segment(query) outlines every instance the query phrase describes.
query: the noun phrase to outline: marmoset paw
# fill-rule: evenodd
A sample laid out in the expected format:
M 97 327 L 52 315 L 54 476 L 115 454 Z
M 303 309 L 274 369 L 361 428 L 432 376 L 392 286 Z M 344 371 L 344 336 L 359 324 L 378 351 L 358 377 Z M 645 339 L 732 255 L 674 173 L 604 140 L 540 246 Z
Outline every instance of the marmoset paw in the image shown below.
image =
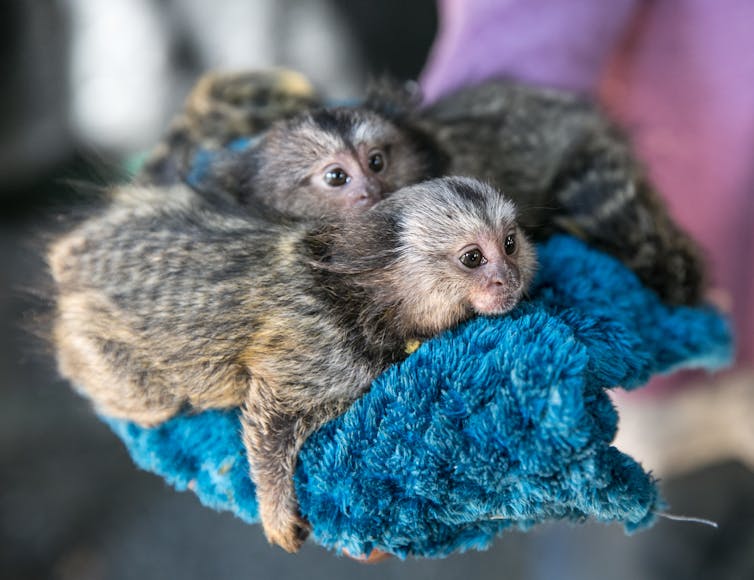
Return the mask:
M 277 517 L 274 522 L 267 522 L 263 520 L 264 531 L 268 540 L 271 544 L 275 544 L 281 547 L 289 553 L 294 553 L 299 550 L 307 538 L 310 532 L 310 525 L 302 518 L 296 514 L 288 513 L 284 513 Z

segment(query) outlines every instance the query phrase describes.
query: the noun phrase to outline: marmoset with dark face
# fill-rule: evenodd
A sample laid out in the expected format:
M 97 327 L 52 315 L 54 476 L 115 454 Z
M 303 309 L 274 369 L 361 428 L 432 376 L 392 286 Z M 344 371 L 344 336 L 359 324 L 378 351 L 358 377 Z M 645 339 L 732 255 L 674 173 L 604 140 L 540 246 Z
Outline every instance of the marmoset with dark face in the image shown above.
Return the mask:
M 406 356 L 407 342 L 430 337 L 475 315 L 500 315 L 518 303 L 534 275 L 536 260 L 532 246 L 517 225 L 514 205 L 495 189 L 471 179 L 445 178 L 401 189 L 385 200 L 339 221 L 296 220 L 274 223 L 250 215 L 234 202 L 222 203 L 179 185 L 166 189 L 132 186 L 115 191 L 112 203 L 55 241 L 47 254 L 57 293 L 53 338 L 60 370 L 104 414 L 150 426 L 166 420 L 183 410 L 241 407 L 243 437 L 258 497 L 261 520 L 269 541 L 296 552 L 309 530 L 299 511 L 292 479 L 300 446 L 315 429 L 344 411 L 366 391 L 377 375 Z

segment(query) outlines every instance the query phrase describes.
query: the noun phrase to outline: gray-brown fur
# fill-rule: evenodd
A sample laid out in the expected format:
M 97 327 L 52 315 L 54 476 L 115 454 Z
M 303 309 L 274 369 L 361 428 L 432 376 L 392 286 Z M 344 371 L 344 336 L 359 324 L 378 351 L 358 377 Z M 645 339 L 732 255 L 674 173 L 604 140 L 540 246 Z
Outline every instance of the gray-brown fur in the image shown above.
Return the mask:
M 57 314 L 53 332 L 60 371 L 91 399 L 100 412 L 150 425 L 164 421 L 186 407 L 197 409 L 242 406 L 243 436 L 258 494 L 261 518 L 268 538 L 291 552 L 299 548 L 309 528 L 298 512 L 292 480 L 298 449 L 313 430 L 338 414 L 363 393 L 378 373 L 403 358 L 407 339 L 428 337 L 473 315 L 503 313 L 516 303 L 532 278 L 535 264 L 532 247 L 516 228 L 514 206 L 494 190 L 470 179 L 443 179 L 407 188 L 351 219 L 325 225 L 318 222 L 269 223 L 248 215 L 236 204 L 210 200 L 181 185 L 165 190 L 131 186 L 118 190 L 111 205 L 53 243 L 47 256 L 57 288 Z M 475 267 L 464 266 L 473 248 L 486 258 Z

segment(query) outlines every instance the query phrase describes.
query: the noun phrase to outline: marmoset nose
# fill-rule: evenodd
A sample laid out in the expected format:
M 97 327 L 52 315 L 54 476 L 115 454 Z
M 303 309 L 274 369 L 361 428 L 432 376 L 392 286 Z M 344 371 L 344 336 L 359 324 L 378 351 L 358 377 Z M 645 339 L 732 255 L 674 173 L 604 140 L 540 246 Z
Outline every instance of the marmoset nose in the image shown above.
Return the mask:
M 378 179 L 374 178 L 370 178 L 366 180 L 365 191 L 368 195 L 370 197 L 377 201 L 381 200 L 383 197 L 383 192 L 384 188 L 382 184 Z
M 488 286 L 498 291 L 502 289 L 514 288 L 519 285 L 519 274 L 518 269 L 514 266 L 507 263 L 501 265 L 492 272 L 490 274 L 488 281 Z

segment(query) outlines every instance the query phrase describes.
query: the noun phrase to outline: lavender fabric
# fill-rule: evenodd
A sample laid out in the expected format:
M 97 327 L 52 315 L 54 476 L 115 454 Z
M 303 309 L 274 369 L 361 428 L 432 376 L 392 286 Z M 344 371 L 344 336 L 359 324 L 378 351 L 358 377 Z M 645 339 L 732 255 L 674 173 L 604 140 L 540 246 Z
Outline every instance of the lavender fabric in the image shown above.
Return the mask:
M 529 82 L 584 92 L 592 91 L 610 53 L 618 43 L 637 4 L 637 0 L 613 0 L 609 2 L 586 0 L 438 0 L 440 14 L 439 35 L 428 60 L 421 82 L 426 98 L 432 100 L 449 91 L 482 79 L 503 74 Z

